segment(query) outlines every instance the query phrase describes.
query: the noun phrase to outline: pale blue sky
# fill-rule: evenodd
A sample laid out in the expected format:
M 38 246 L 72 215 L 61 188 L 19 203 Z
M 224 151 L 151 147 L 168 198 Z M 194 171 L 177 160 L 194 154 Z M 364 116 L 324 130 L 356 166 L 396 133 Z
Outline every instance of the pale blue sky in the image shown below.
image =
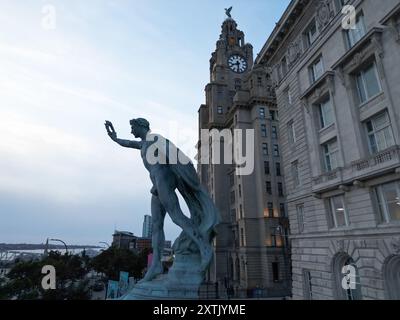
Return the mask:
M 0 242 L 44 242 L 47 237 L 58 237 L 71 244 L 96 244 L 100 241 L 110 242 L 114 227 L 141 235 L 143 215 L 150 213 L 150 182 L 137 152 L 118 147 L 107 137 L 103 124 L 105 119 L 112 121 L 120 137 L 129 138 L 129 120 L 134 117 L 146 117 L 152 124 L 153 131 L 165 134 L 193 158 L 197 136 L 197 109 L 204 101 L 204 87 L 209 79 L 209 60 L 225 18 L 224 9 L 233 5 L 232 15 L 246 35 L 246 41 L 253 44 L 255 57 L 288 4 L 290 0 L 209 0 L 205 1 L 161 0 L 0 0 Z M 49 4 L 54 6 L 56 15 L 56 27 L 53 31 L 42 27 L 46 11 L 41 11 Z M 167 239 L 174 240 L 180 230 L 168 219 L 166 227 Z

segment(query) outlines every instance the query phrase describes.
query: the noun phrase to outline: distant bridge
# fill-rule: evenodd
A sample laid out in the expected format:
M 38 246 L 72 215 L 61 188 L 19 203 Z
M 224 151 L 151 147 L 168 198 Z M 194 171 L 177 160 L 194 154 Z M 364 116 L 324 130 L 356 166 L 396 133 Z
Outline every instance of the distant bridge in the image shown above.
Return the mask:
M 33 258 L 41 256 L 41 254 L 39 253 L 24 252 L 18 251 L 12 250 L 14 251 L 2 250 L 4 251 L 0 251 L 0 262 L 4 262 L 2 263 L 8 262 L 12 262 L 16 260 L 18 258 L 24 259 L 29 258 Z

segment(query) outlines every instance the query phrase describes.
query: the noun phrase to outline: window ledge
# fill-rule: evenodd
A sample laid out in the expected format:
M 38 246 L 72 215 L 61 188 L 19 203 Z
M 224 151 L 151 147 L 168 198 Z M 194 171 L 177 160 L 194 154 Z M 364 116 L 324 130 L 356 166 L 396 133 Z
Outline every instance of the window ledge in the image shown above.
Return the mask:
M 377 94 L 373 96 L 364 102 L 359 105 L 359 108 L 361 108 L 365 107 L 370 104 L 375 100 L 384 95 L 384 92 L 382 91 Z
M 400 225 L 400 220 L 392 220 L 394 221 L 386 222 L 382 222 L 377 225 L 378 228 L 382 228 L 383 229 L 388 228 L 399 227 Z
M 319 134 L 321 135 L 328 131 L 334 127 L 335 127 L 335 122 L 334 122 L 328 126 L 325 127 L 319 130 Z
M 380 37 L 383 32 L 383 30 L 384 29 L 376 27 L 372 29 L 362 38 L 344 55 L 332 66 L 333 71 L 334 70 L 342 67 L 347 63 L 363 48 L 368 45 L 371 40 L 376 36 Z
M 332 80 L 335 74 L 333 71 L 326 71 L 323 75 L 312 84 L 311 85 L 300 97 L 300 100 L 307 98 L 320 87 L 328 80 Z
M 333 227 L 329 229 L 329 231 L 336 232 L 347 231 L 351 231 L 355 229 L 351 226 L 341 226 L 339 227 Z

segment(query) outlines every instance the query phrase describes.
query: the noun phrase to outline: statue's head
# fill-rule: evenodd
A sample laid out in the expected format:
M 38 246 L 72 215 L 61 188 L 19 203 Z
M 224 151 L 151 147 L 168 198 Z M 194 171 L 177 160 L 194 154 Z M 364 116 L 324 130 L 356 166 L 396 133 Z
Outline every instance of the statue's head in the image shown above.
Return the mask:
M 141 138 L 145 137 L 148 131 L 150 131 L 150 125 L 148 121 L 146 119 L 142 118 L 138 118 L 136 119 L 132 119 L 130 122 L 130 124 L 132 129 L 131 133 L 137 138 L 141 137 Z

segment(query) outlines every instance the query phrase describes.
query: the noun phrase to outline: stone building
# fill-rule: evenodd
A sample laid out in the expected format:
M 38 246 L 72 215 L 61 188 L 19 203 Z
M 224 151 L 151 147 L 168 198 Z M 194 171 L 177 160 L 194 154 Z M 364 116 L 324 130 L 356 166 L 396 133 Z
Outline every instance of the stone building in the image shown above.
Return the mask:
M 291 233 L 290 239 L 292 250 L 292 290 L 294 299 L 400 299 L 400 52 L 400 0 L 292 0 L 256 60 L 256 64 L 271 71 L 276 91 L 280 122 L 280 139 Z M 355 13 L 350 10 L 342 11 L 344 5 L 352 5 Z M 344 280 L 343 267 L 352 273 Z
M 275 101 L 275 96 L 270 75 L 263 67 L 253 68 L 253 47 L 245 41 L 245 34 L 238 29 L 236 21 L 229 17 L 223 22 L 220 36 L 210 61 L 210 83 L 205 87 L 206 103 L 199 108 L 199 129 L 215 130 L 222 135 L 224 129 L 228 134 L 234 130 L 249 130 L 254 133 L 255 147 L 254 154 L 249 155 L 254 162 L 254 170 L 248 175 L 237 175 L 234 166 L 223 158 L 221 164 L 201 163 L 198 167 L 200 179 L 207 188 L 220 211 L 222 220 L 214 245 L 215 251 L 215 259 L 208 279 L 220 282 L 220 288 L 231 287 L 236 288 L 236 293 L 241 295 L 252 294 L 256 288 L 260 289 L 257 293 L 267 296 L 286 295 L 290 293 L 290 257 L 286 242 L 288 231 L 288 221 L 286 217 L 285 192 L 281 167 L 280 147 L 278 141 L 278 114 Z M 198 148 L 198 158 L 204 156 L 200 138 Z M 210 157 L 215 150 L 208 151 Z M 224 136 L 222 142 L 230 139 Z

